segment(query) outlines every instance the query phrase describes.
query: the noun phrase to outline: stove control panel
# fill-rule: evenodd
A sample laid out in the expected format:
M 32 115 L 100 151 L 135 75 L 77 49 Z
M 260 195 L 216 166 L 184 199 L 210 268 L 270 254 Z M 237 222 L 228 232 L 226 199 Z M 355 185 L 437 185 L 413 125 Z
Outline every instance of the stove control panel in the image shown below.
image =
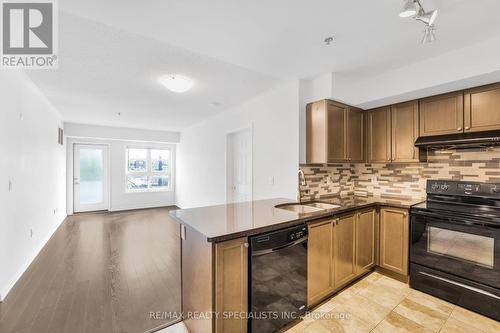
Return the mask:
M 490 183 L 455 181 L 433 180 L 427 180 L 427 194 L 444 194 L 448 195 L 471 196 L 478 196 L 487 197 L 500 198 L 500 184 Z

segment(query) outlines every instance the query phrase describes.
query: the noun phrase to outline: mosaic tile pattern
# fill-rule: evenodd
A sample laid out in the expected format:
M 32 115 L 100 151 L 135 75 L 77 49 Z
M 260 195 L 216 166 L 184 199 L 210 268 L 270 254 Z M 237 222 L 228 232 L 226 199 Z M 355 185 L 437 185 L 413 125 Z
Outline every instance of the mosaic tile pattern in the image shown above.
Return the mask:
M 479 149 L 457 150 L 429 151 L 428 162 L 424 163 L 392 164 L 377 163 L 369 164 L 340 164 L 318 165 L 301 165 L 309 185 L 301 187 L 302 199 L 318 199 L 326 197 L 348 195 L 355 193 L 359 195 L 416 199 L 425 197 L 425 186 L 427 179 L 461 180 L 463 181 L 500 182 L 500 147 Z

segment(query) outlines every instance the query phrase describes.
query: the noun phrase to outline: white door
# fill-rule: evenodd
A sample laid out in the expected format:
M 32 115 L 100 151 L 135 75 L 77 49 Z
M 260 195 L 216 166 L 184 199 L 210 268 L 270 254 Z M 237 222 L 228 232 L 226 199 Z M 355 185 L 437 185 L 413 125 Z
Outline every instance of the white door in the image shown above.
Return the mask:
M 227 181 L 228 187 L 227 198 L 228 202 L 235 202 L 252 201 L 252 184 L 253 180 L 252 163 L 252 132 L 250 128 L 245 130 L 228 134 L 227 144 L 228 150 L 228 164 Z
M 74 144 L 74 212 L 84 212 L 106 210 L 109 208 L 109 190 L 108 167 L 108 146 L 104 145 L 92 145 Z

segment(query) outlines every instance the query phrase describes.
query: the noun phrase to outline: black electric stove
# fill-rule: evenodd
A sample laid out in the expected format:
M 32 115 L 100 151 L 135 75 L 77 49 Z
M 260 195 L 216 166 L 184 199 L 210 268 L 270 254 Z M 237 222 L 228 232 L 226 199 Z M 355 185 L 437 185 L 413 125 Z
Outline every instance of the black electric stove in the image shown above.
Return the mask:
M 427 180 L 427 200 L 412 207 L 410 211 L 411 220 L 410 265 L 410 287 L 417 289 L 500 321 L 500 184 L 472 182 Z

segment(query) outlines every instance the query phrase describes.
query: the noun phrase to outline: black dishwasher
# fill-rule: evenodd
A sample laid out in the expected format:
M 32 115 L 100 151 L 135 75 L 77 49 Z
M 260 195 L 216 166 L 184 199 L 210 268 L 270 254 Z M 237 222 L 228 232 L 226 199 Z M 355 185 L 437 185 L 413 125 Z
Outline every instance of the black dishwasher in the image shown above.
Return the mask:
M 250 308 L 249 331 L 253 333 L 271 333 L 302 315 L 307 311 L 307 248 L 308 230 L 305 224 L 255 236 L 250 238 L 250 273 L 249 282 Z

